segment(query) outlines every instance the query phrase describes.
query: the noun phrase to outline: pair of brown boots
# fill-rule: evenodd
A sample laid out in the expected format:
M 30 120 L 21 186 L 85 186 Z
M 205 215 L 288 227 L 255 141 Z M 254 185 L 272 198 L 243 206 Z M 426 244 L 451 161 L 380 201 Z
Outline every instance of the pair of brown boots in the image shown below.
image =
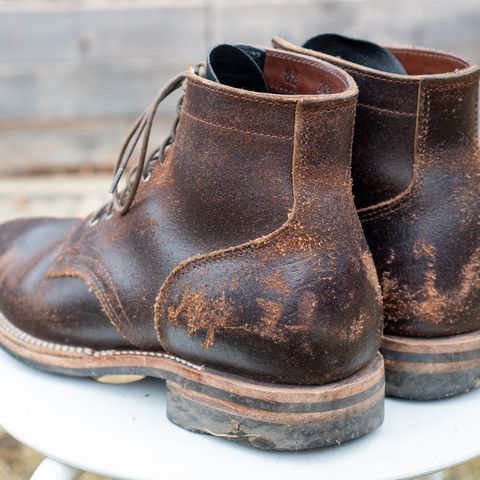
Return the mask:
M 298 450 L 344 442 L 366 434 L 382 424 L 385 387 L 388 395 L 417 399 L 436 399 L 464 392 L 478 385 L 480 374 L 480 167 L 477 125 L 479 68 L 467 59 L 437 51 L 407 47 L 384 47 L 335 35 L 319 35 L 300 47 L 277 37 L 271 50 L 242 45 L 220 45 L 211 51 L 206 62 L 173 79 L 136 122 L 121 151 L 112 185 L 113 201 L 84 220 L 42 218 L 17 221 L 0 226 L 0 342 L 5 349 L 21 359 L 44 370 L 111 381 L 131 381 L 149 375 L 167 379 L 169 419 L 183 427 L 271 450 Z M 184 90 L 171 136 L 158 148 L 150 148 L 150 137 L 158 105 L 169 93 L 183 86 Z M 127 172 L 128 161 L 136 155 L 138 163 Z

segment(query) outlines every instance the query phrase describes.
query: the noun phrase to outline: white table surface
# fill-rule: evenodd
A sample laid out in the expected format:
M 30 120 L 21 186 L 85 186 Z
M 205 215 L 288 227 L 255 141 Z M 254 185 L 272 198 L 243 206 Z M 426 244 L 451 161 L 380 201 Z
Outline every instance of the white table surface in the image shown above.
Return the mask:
M 446 468 L 480 455 L 480 389 L 452 399 L 422 403 L 388 399 L 386 403 L 386 417 L 384 425 L 376 432 L 354 442 L 319 450 L 294 453 L 276 453 L 259 451 L 220 439 L 185 431 L 169 422 L 165 414 L 165 387 L 163 381 L 151 379 L 128 385 L 105 385 L 86 379 L 69 378 L 36 371 L 15 360 L 0 350 L 0 425 L 17 439 L 49 457 L 86 471 L 124 479 L 226 479 L 259 479 L 384 480 L 408 478 Z

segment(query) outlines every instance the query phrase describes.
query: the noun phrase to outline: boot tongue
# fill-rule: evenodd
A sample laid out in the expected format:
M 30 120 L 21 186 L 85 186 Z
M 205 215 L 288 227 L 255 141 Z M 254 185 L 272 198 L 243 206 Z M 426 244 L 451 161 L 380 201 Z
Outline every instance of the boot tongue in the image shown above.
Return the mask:
M 237 88 L 253 91 L 267 93 L 269 89 L 263 74 L 263 69 L 265 53 L 262 49 L 244 45 L 238 45 L 222 44 L 212 49 L 207 58 L 207 79 L 226 85 Z
M 374 69 L 386 72 L 406 75 L 407 72 L 399 60 L 388 50 L 376 44 L 367 41 L 355 39 L 335 34 L 322 34 L 308 40 L 303 47 L 309 49 L 333 56 Z

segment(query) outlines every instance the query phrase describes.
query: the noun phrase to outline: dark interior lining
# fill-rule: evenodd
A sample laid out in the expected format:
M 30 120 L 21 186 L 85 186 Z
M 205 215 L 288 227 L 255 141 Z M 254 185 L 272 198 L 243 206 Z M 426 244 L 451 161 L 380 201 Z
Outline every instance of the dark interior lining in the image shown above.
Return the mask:
M 385 72 L 400 74 L 404 75 L 407 73 L 404 67 L 397 57 L 390 51 L 374 43 L 368 41 L 346 37 L 346 36 L 335 34 L 320 34 L 308 40 L 304 45 L 305 48 L 324 53 L 354 63 Z
M 345 91 L 349 88 L 349 83 L 345 76 L 333 66 L 307 58 L 298 57 L 290 53 L 258 48 L 244 45 L 233 45 L 225 44 L 215 47 L 209 54 L 207 60 L 207 78 L 219 83 L 237 88 L 264 93 L 293 94 L 324 94 L 339 93 Z
M 248 46 L 223 44 L 212 49 L 207 58 L 207 78 L 222 84 L 237 88 L 265 93 L 269 91 L 268 87 L 263 74 L 264 59 L 265 55 L 264 50 Z

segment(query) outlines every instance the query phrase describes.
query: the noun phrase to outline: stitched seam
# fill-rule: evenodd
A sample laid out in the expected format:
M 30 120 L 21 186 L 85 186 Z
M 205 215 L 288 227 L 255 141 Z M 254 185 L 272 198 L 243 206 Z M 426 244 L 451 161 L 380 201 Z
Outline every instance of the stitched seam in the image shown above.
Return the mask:
M 96 290 L 94 293 L 110 322 L 119 332 L 127 340 L 137 347 L 136 342 L 131 339 L 129 334 L 125 332 L 121 320 L 109 299 L 105 289 L 101 283 L 93 273 L 89 267 L 78 265 L 74 268 L 67 268 L 61 271 L 50 271 L 48 275 L 51 278 L 71 277 L 81 279 L 88 286 L 92 288 L 96 286 Z M 78 254 L 78 256 L 87 260 L 89 259 Z M 128 320 L 126 324 L 130 324 Z
M 281 42 L 274 42 L 277 46 L 277 48 L 280 48 L 297 53 L 301 53 L 307 55 L 317 58 L 326 62 L 330 62 L 336 66 L 345 70 L 354 75 L 356 74 L 365 77 L 371 78 L 375 80 L 380 80 L 392 83 L 401 84 L 416 84 L 420 81 L 416 79 L 393 79 L 387 78 L 380 74 L 376 75 L 363 72 L 345 64 L 335 57 L 326 54 L 320 55 L 316 52 L 302 47 L 292 48 L 291 46 L 285 45 Z
M 429 87 L 431 91 L 432 90 L 436 90 L 438 91 L 451 90 L 461 88 L 467 88 L 478 83 L 480 79 L 476 78 L 471 78 L 471 79 L 455 81 L 454 83 L 442 84 L 433 84 Z
M 358 75 L 376 80 L 384 81 L 390 83 L 403 85 L 405 84 L 409 85 L 410 84 L 416 84 L 420 81 L 409 79 L 403 79 L 405 80 L 399 79 L 397 80 L 384 77 L 385 76 L 379 75 L 369 74 L 355 69 L 355 68 L 343 65 L 344 64 L 339 64 L 343 68 L 348 71 L 354 75 Z
M 446 85 L 429 84 L 425 89 L 423 94 L 425 103 L 424 120 L 425 125 L 422 128 L 421 140 L 418 146 L 419 149 L 418 154 L 423 160 L 426 155 L 426 139 L 429 129 L 431 102 L 431 96 L 433 91 L 441 91 L 454 89 L 460 87 L 468 87 L 479 82 L 475 79 L 467 82 L 456 82 L 452 84 Z M 385 214 L 393 212 L 399 208 L 415 193 L 418 191 L 422 184 L 422 180 L 421 173 L 416 174 L 416 183 L 408 190 L 403 193 L 401 198 L 396 201 L 392 201 L 385 205 L 366 207 L 365 211 L 359 208 L 358 213 L 362 221 L 368 222 L 370 220 L 378 218 L 382 218 Z M 478 123 L 478 102 L 476 102 L 475 107 L 476 113 L 475 118 Z M 475 131 L 476 144 L 478 145 L 478 127 Z
M 277 107 L 283 107 L 291 109 L 295 109 L 296 104 L 298 101 L 297 99 L 287 102 L 279 100 L 278 102 L 270 101 L 257 98 L 247 98 L 247 97 L 232 93 L 223 91 L 223 90 L 209 86 L 210 85 L 205 85 L 192 78 L 189 78 L 189 81 L 196 87 L 212 91 L 216 93 L 235 98 L 247 102 L 256 104 L 261 103 L 271 105 Z
M 166 358 L 188 366 L 198 370 L 204 370 L 203 366 L 194 364 L 171 354 L 159 352 L 151 352 L 132 350 L 96 350 L 86 347 L 73 346 L 60 344 L 40 339 L 33 336 L 19 329 L 8 321 L 4 316 L 0 314 L 0 324 L 4 331 L 11 335 L 21 342 L 51 350 L 69 353 L 77 353 L 87 355 L 93 357 L 101 357 L 115 355 L 131 355 L 156 358 Z
M 99 298 L 98 299 L 105 310 L 105 312 L 113 325 L 122 335 L 126 336 L 119 326 L 120 323 L 115 311 L 107 296 L 104 288 L 98 280 L 93 276 L 89 270 L 80 265 L 73 269 L 66 269 L 61 272 L 51 272 L 50 278 L 73 277 L 79 278 L 87 284 L 87 286 L 92 286 L 91 283 L 96 287 Z M 127 336 L 127 340 L 131 341 Z
M 85 260 L 87 264 L 89 263 L 95 266 L 99 267 L 106 277 L 107 283 L 109 283 L 110 289 L 114 295 L 117 302 L 121 314 L 124 318 L 127 324 L 135 331 L 136 329 L 130 321 L 128 316 L 124 309 L 124 308 L 117 291 L 114 283 L 109 273 L 106 269 L 105 266 L 101 263 L 96 264 L 93 258 L 83 255 L 77 254 L 76 257 Z M 95 278 L 100 282 L 100 280 L 94 272 L 90 265 L 88 269 Z M 115 308 L 111 302 L 110 303 L 112 308 L 115 310 Z M 116 314 L 117 318 L 118 316 L 117 312 Z
M 412 200 L 414 194 L 420 190 L 423 181 L 422 174 L 419 170 L 419 163 L 423 163 L 426 152 L 426 140 L 430 126 L 430 114 L 431 92 L 427 86 L 422 93 L 421 106 L 425 105 L 421 117 L 421 124 L 418 145 L 416 148 L 413 178 L 409 188 L 396 202 L 392 202 L 376 209 L 370 210 L 371 208 L 365 213 L 358 211 L 361 221 L 366 222 L 377 219 L 386 217 L 398 210 Z
M 359 102 L 358 101 L 358 106 L 359 106 L 376 111 L 381 112 L 388 113 L 396 115 L 413 116 L 417 115 L 416 114 L 415 112 L 409 112 L 399 111 L 391 109 L 383 108 L 363 103 Z
M 291 136 L 286 136 L 271 134 L 267 134 L 258 132 L 239 129 L 233 127 L 229 127 L 215 123 L 204 120 L 190 113 L 185 110 L 182 110 L 182 114 L 184 114 L 189 117 L 199 122 L 222 129 L 239 132 L 241 133 L 255 135 L 272 138 L 277 138 L 285 140 L 291 140 L 294 138 Z
M 61 249 L 53 264 L 48 271 L 47 276 L 53 278 L 70 277 L 79 278 L 89 286 L 87 279 L 90 279 L 93 284 L 97 287 L 97 291 L 102 298 L 97 298 L 101 307 L 105 307 L 105 312 L 110 322 L 119 332 L 127 340 L 137 347 L 136 342 L 131 339 L 129 334 L 123 331 L 123 323 L 120 318 L 123 316 L 126 323 L 136 335 L 138 334 L 125 311 L 122 303 L 115 288 L 111 277 L 103 264 L 98 264 L 107 277 L 106 281 L 110 284 L 110 288 L 116 299 L 122 315 L 118 315 L 116 309 L 109 300 L 105 289 L 91 268 L 87 266 L 90 263 L 94 262 L 92 258 L 78 253 L 74 256 L 84 259 L 87 265 L 76 265 L 77 271 L 74 268 L 58 267 L 56 263 L 64 263 L 63 256 L 65 249 L 73 247 L 69 243 L 75 234 L 83 227 L 79 238 L 72 245 L 76 245 L 82 242 L 88 231 L 85 227 L 86 220 L 72 229 L 62 243 Z
M 290 89 L 284 87 L 278 86 L 270 86 L 271 89 L 274 90 L 289 94 L 295 94 L 296 92 Z
M 475 144 L 477 151 L 476 153 L 478 158 L 479 152 L 480 154 L 479 147 L 479 127 L 478 123 L 479 113 L 479 106 L 478 89 L 475 95 L 475 124 L 475 129 L 474 127 L 475 135 Z
M 414 50 L 402 49 L 392 48 L 393 52 L 401 53 L 412 56 L 419 56 L 435 58 L 448 59 L 455 62 L 460 64 L 466 67 L 469 66 L 469 63 L 452 55 L 448 54 L 444 54 L 433 52 L 426 52 L 419 50 Z
M 189 258 L 176 266 L 167 277 L 160 289 L 155 302 L 154 312 L 154 324 L 158 338 L 161 344 L 163 339 L 160 333 L 160 322 L 162 317 L 160 310 L 165 304 L 164 298 L 168 288 L 177 278 L 182 276 L 201 266 L 217 262 L 225 258 L 234 256 L 235 257 L 251 250 L 257 250 L 267 245 L 275 246 L 276 242 L 280 241 L 282 235 L 290 230 L 291 226 L 295 224 L 294 215 L 297 209 L 297 196 L 295 196 L 292 209 L 288 216 L 286 221 L 278 228 L 272 232 L 262 237 L 238 245 Z M 295 185 L 296 170 L 299 162 L 292 159 L 292 184 Z M 342 111 L 347 109 L 347 106 L 337 106 L 337 108 L 331 108 L 328 110 L 333 110 Z M 351 102 L 348 108 L 353 106 Z M 305 132 L 300 132 L 302 136 Z
M 232 254 L 237 255 L 246 250 L 255 249 L 262 247 L 273 240 L 275 242 L 280 240 L 280 235 L 290 227 L 294 222 L 291 216 L 279 228 L 269 234 L 239 245 L 227 248 L 223 250 L 219 250 L 188 259 L 173 270 L 172 275 L 179 266 L 181 269 L 176 273 L 185 272 L 187 273 L 196 268 L 197 265 L 203 265 L 211 262 L 212 259 L 216 261 Z M 345 107 L 336 108 L 337 111 L 345 110 Z M 306 131 L 302 133 L 304 137 L 308 135 Z M 295 201 L 293 211 L 295 211 L 297 207 Z M 165 286 L 169 280 L 167 277 L 164 284 Z M 183 263 L 184 267 L 180 267 Z M 336 110 L 332 108 L 331 110 Z

